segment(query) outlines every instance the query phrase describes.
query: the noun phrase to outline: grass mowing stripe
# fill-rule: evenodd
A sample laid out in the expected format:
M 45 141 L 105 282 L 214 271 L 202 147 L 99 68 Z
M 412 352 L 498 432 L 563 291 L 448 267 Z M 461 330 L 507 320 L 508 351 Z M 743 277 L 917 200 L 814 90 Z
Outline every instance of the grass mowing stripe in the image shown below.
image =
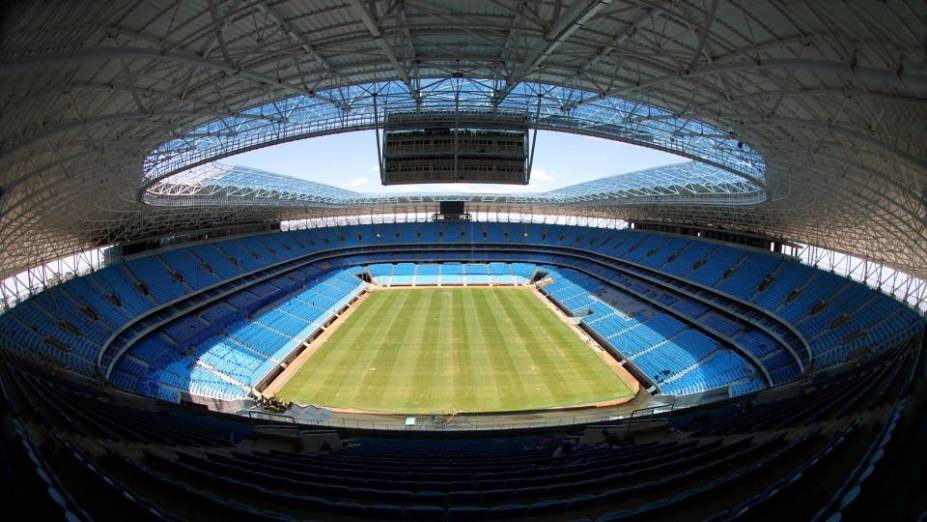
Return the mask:
M 442 288 L 428 289 L 373 291 L 291 378 L 280 393 L 281 398 L 325 406 L 405 413 L 433 413 L 517 410 L 593 402 L 631 396 L 630 391 L 598 357 L 543 302 L 527 290 L 480 288 Z
M 353 357 L 347 367 L 350 373 L 341 375 L 341 381 L 338 385 L 338 390 L 336 394 L 339 400 L 348 403 L 362 399 L 366 399 L 364 386 L 365 380 L 369 378 L 376 369 L 376 360 L 387 341 L 387 334 L 394 323 L 399 307 L 408 296 L 384 294 L 381 296 L 375 293 L 370 296 L 383 302 L 382 309 L 376 314 L 369 316 L 362 316 L 351 322 L 351 329 L 359 331 L 359 335 L 354 344 L 348 344 L 341 339 L 340 348 L 353 353 Z M 369 321 L 376 321 L 382 328 L 379 336 L 371 337 L 368 329 L 364 325 Z
M 308 372 L 316 373 L 313 369 L 324 367 L 334 369 L 328 372 L 318 372 L 317 378 L 302 379 L 300 385 L 300 391 L 308 396 L 318 396 L 324 400 L 331 401 L 337 396 L 348 375 L 356 373 L 356 366 L 359 355 L 358 351 L 353 349 L 338 350 L 334 347 L 342 343 L 348 346 L 360 346 L 359 341 L 364 333 L 362 328 L 340 328 L 333 333 L 328 343 L 322 345 L 318 351 L 309 359 L 299 373 Z M 370 304 L 361 307 L 353 312 L 351 316 L 357 316 L 356 321 L 365 322 L 382 313 L 387 306 L 386 299 L 377 299 L 371 294 L 368 298 Z
M 469 325 L 475 324 L 475 304 L 472 292 L 461 292 L 458 304 L 460 313 L 460 323 L 457 329 L 459 333 L 459 343 L 455 343 L 452 336 L 450 344 L 465 362 L 460 368 L 459 388 L 456 394 L 457 400 L 453 405 L 454 411 L 462 410 L 471 404 L 486 404 L 488 409 L 498 407 L 499 389 L 494 375 L 480 375 L 481 370 L 486 367 L 486 363 L 476 352 Z
M 317 379 L 307 379 L 310 389 L 318 389 L 320 402 L 328 402 L 337 401 L 343 392 L 350 398 L 354 394 L 354 383 L 358 377 L 358 361 L 362 360 L 365 354 L 364 348 L 360 343 L 364 332 L 347 328 L 343 329 L 339 328 L 326 343 L 321 346 L 319 352 L 310 357 L 306 367 L 302 368 L 301 372 L 310 372 L 319 374 Z M 374 299 L 371 294 L 370 298 L 370 306 L 356 310 L 357 321 L 366 321 L 383 313 L 387 308 L 383 300 Z M 328 374 L 314 371 L 317 368 L 333 368 Z M 334 349 L 339 345 L 350 347 L 349 349 Z
M 365 311 L 363 306 L 323 345 L 323 349 L 334 349 L 347 352 L 348 357 L 343 361 L 343 365 L 335 372 L 337 381 L 333 384 L 326 383 L 327 400 L 332 402 L 320 402 L 324 404 L 344 404 L 355 400 L 363 391 L 360 386 L 380 348 L 380 343 L 375 339 L 371 339 L 366 328 L 357 326 L 376 320 L 390 320 L 394 302 L 404 296 L 379 295 L 375 293 L 368 298 L 371 307 L 375 304 L 380 305 L 369 314 L 359 313 Z M 338 336 L 343 330 L 349 332 L 343 337 Z M 313 363 L 314 355 L 308 362 Z
M 412 295 L 398 312 L 396 319 L 396 329 L 390 329 L 390 335 L 397 335 L 395 341 L 386 346 L 381 346 L 374 364 L 373 373 L 370 377 L 370 389 L 379 390 L 378 395 L 368 398 L 380 407 L 384 405 L 397 404 L 407 407 L 413 402 L 412 391 L 409 387 L 413 378 L 412 374 L 414 361 L 420 350 L 418 345 L 421 340 L 421 325 L 405 321 L 405 315 L 409 313 L 417 315 L 424 313 L 428 297 L 424 295 Z
M 564 390 L 564 396 L 584 395 L 575 393 L 579 388 L 588 393 L 593 392 L 592 383 L 595 379 L 590 376 L 588 370 L 591 367 L 582 360 L 584 355 L 592 352 L 586 347 L 581 347 L 587 351 L 579 349 L 568 349 L 569 345 L 583 343 L 574 333 L 562 327 L 557 316 L 552 313 L 537 321 L 536 333 L 545 340 L 548 350 L 541 350 L 542 353 L 547 354 L 555 361 L 550 367 L 559 369 L 558 376 L 561 385 L 572 390 Z M 523 306 L 544 306 L 537 297 L 530 295 L 523 295 L 521 301 Z
M 418 391 L 415 395 L 416 405 L 447 404 L 449 401 L 441 384 L 447 380 L 442 363 L 445 357 L 443 352 L 446 348 L 441 339 L 443 332 L 441 302 L 444 298 L 437 293 L 428 293 L 427 309 L 428 317 L 421 340 L 421 348 L 413 363 L 415 368 L 414 377 L 416 381 L 412 383 L 412 389 Z
M 358 392 L 355 396 L 355 400 L 364 400 L 379 405 L 381 401 L 389 375 L 393 370 L 393 365 L 402 347 L 402 342 L 411 329 L 413 334 L 421 326 L 405 319 L 408 312 L 405 308 L 407 302 L 413 306 L 421 299 L 421 295 L 409 294 L 401 297 L 399 302 L 389 312 L 389 321 L 384 321 L 385 331 L 376 344 L 376 351 L 370 366 L 367 370 L 365 379 L 357 388 Z
M 455 339 L 457 327 L 454 311 L 455 306 L 454 299 L 458 294 L 454 292 L 441 293 L 438 301 L 438 314 L 437 331 L 433 346 L 436 352 L 442 352 L 440 357 L 436 357 L 436 367 L 433 373 L 432 389 L 433 393 L 432 400 L 436 403 L 449 404 L 448 409 L 454 411 L 458 386 L 458 361 L 462 350 L 456 343 Z
M 537 374 L 538 380 L 529 392 L 532 396 L 532 401 L 539 401 L 543 403 L 554 403 L 562 385 L 562 378 L 557 368 L 557 364 L 545 355 L 547 351 L 534 337 L 531 333 L 533 328 L 524 321 L 525 312 L 529 312 L 529 308 L 518 306 L 521 304 L 513 292 L 509 293 L 493 292 L 489 297 L 498 304 L 498 308 L 504 316 L 506 324 L 510 324 L 513 331 L 520 335 L 505 336 L 512 351 L 517 352 L 516 361 L 521 361 L 519 371 Z M 557 374 L 554 379 L 550 374 Z
M 512 333 L 498 320 L 505 314 L 497 303 L 491 303 L 486 292 L 480 290 L 470 289 L 475 292 L 476 302 L 480 305 L 481 319 L 479 323 L 483 330 L 482 335 L 486 340 L 492 339 L 491 345 L 494 349 L 490 356 L 495 364 L 490 370 L 496 369 L 497 380 L 502 382 L 501 390 L 503 403 L 523 403 L 529 399 L 529 392 L 522 379 L 521 369 L 513 358 L 512 347 L 509 340 Z M 505 335 L 508 331 L 510 336 Z
M 597 357 L 574 333 L 564 326 L 556 315 L 541 309 L 545 306 L 537 297 L 526 292 L 515 297 L 515 301 L 520 309 L 536 311 L 536 326 L 530 331 L 530 325 L 522 324 L 539 343 L 543 343 L 543 349 L 534 350 L 537 367 L 548 369 L 543 376 L 548 382 L 549 389 L 558 389 L 559 400 L 549 402 L 549 406 L 559 406 L 571 404 L 590 397 L 602 400 L 595 392 L 595 384 L 604 382 L 608 384 L 619 379 L 608 368 L 601 364 L 590 364 L 585 358 L 589 356 Z M 597 372 L 593 370 L 605 370 Z

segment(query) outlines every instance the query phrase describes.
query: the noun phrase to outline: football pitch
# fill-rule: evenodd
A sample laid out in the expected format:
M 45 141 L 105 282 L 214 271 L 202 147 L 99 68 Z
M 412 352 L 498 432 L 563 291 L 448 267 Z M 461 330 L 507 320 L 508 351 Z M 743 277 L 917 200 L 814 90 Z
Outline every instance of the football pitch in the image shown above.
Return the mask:
M 429 288 L 374 291 L 353 311 L 288 380 L 278 394 L 281 399 L 326 407 L 397 413 L 439 414 L 457 412 L 496 412 L 569 406 L 630 398 L 634 392 L 586 343 L 528 288 Z

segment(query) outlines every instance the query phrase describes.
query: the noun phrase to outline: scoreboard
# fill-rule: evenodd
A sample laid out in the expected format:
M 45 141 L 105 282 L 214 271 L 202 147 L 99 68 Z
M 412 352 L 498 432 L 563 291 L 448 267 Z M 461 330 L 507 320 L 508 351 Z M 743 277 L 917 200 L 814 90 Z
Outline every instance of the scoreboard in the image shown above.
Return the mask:
M 438 111 L 434 112 L 397 112 L 387 114 L 384 124 L 384 141 L 381 175 L 383 185 L 435 183 L 482 183 L 527 185 L 529 178 L 528 153 L 528 119 L 525 113 L 497 112 Z

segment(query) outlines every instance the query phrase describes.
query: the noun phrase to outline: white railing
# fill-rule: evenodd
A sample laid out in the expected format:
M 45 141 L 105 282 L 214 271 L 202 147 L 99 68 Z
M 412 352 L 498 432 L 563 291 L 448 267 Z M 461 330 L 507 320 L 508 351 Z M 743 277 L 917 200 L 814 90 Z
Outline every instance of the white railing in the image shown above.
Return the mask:
M 107 252 L 110 247 L 102 247 L 62 257 L 0 280 L 0 312 L 5 311 L 22 301 L 50 287 L 66 282 L 72 278 L 82 276 L 100 269 L 108 265 Z
M 508 212 L 477 210 L 470 213 L 473 222 L 491 222 L 579 226 L 612 229 L 621 229 L 628 228 L 628 222 L 624 220 L 615 218 L 604 218 L 570 215 L 554 215 L 519 212 Z M 281 230 L 285 231 L 340 226 L 379 224 L 416 223 L 426 223 L 431 221 L 434 214 L 433 210 L 429 211 L 362 214 L 301 219 L 284 221 L 280 223 Z
M 794 254 L 802 263 L 857 281 L 906 303 L 917 310 L 923 315 L 927 316 L 927 281 L 884 265 L 875 261 L 811 245 L 801 244 Z

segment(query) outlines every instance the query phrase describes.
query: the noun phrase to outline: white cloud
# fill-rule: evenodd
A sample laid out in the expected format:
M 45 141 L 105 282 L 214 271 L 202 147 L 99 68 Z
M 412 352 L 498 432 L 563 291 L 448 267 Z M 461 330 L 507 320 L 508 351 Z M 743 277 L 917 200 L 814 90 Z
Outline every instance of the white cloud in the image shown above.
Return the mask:
M 344 185 L 351 188 L 356 188 L 360 187 L 365 186 L 370 182 L 370 178 L 366 176 L 357 177 L 352 179 Z
M 531 174 L 531 180 L 534 181 L 548 182 L 552 181 L 556 178 L 545 170 L 537 168 L 533 168 Z

